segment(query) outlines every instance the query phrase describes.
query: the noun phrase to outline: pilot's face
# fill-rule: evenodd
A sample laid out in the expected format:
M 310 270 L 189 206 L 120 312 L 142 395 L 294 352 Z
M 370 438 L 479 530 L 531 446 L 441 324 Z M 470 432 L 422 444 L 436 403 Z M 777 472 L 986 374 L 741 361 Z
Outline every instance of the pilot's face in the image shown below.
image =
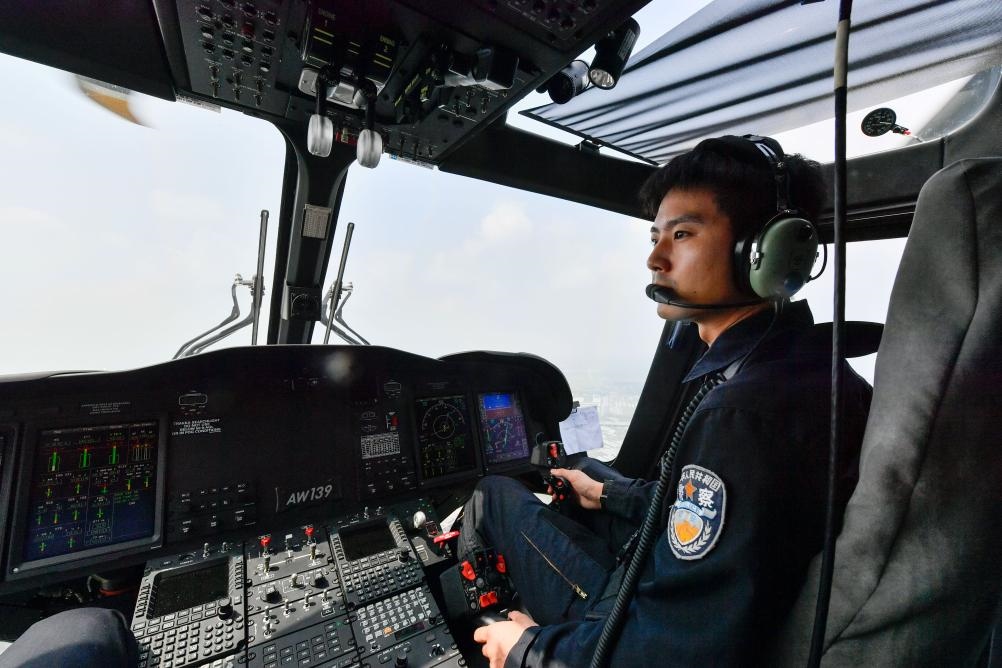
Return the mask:
M 651 229 L 652 251 L 647 261 L 654 283 L 672 290 L 680 302 L 711 304 L 736 302 L 746 300 L 737 289 L 733 275 L 733 255 L 734 237 L 730 220 L 718 207 L 712 191 L 704 188 L 681 190 L 676 188 L 669 191 L 662 201 Z M 699 320 L 704 316 L 719 312 L 686 308 L 658 303 L 657 309 L 660 317 L 671 320 Z

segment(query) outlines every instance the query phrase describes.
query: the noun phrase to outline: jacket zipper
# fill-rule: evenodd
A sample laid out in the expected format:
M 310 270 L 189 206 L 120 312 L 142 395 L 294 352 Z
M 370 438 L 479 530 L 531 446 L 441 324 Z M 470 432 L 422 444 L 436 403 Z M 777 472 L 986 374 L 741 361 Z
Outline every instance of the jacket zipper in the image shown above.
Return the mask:
M 589 595 L 578 585 L 570 580 L 524 532 L 520 532 L 524 539 L 529 543 L 554 571 L 564 579 L 578 597 L 586 601 Z

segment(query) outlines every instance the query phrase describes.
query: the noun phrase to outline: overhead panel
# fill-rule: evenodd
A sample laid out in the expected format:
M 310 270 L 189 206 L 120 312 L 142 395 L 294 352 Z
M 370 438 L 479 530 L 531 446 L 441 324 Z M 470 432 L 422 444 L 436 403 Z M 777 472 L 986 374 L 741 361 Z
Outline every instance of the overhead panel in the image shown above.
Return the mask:
M 191 82 L 181 93 L 200 102 L 209 102 L 264 117 L 282 117 L 302 124 L 304 136 L 310 116 L 318 112 L 317 90 L 325 94 L 324 114 L 332 120 L 335 142 L 354 144 L 365 125 L 366 91 L 375 91 L 373 127 L 382 137 L 383 150 L 395 158 L 430 165 L 437 165 L 479 129 L 504 116 L 506 110 L 602 36 L 609 26 L 625 19 L 645 2 L 636 0 L 487 0 L 444 2 L 429 0 L 389 1 L 316 0 L 312 2 L 272 0 L 241 2 L 237 0 L 154 0 L 163 25 L 176 24 L 175 47 L 183 53 L 171 60 L 175 82 Z
M 657 164 L 695 145 L 701 138 L 722 134 L 772 134 L 832 117 L 834 34 L 837 18 L 837 2 L 803 4 L 799 1 L 717 0 L 632 57 L 618 86 L 611 91 L 589 90 L 563 105 L 551 104 L 522 112 L 528 116 Z M 916 0 L 861 0 L 854 3 L 849 51 L 849 111 L 853 111 L 981 71 L 1002 63 L 1002 4 L 995 0 L 955 0 L 935 3 Z

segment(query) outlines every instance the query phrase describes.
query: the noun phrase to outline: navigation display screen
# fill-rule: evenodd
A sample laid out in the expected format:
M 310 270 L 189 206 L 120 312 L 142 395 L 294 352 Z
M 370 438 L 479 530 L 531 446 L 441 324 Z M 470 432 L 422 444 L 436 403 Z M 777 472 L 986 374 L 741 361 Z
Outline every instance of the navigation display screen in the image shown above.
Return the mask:
M 474 469 L 476 465 L 473 439 L 466 399 L 464 395 L 456 395 L 416 400 L 416 413 L 418 420 L 418 436 L 422 477 L 426 479 L 436 478 L 450 474 Z
M 32 468 L 23 557 L 26 562 L 79 552 L 97 547 L 112 545 L 153 536 L 155 527 L 158 432 L 158 424 L 153 421 L 90 427 L 45 430 L 40 432 Z
M 485 463 L 489 466 L 521 459 L 528 459 L 530 452 L 524 418 L 517 396 L 513 393 L 486 393 L 478 396 L 481 433 L 483 437 Z

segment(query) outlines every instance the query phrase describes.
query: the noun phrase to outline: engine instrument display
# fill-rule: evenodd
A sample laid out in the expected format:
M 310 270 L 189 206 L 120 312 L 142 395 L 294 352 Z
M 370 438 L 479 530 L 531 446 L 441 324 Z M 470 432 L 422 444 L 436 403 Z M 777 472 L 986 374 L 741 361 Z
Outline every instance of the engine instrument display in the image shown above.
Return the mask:
M 476 468 L 476 458 L 466 398 L 462 395 L 420 399 L 416 401 L 416 413 L 418 417 L 418 435 L 422 476 L 425 480 L 465 471 Z
M 486 464 L 489 466 L 528 458 L 530 453 L 524 416 L 517 396 L 513 393 L 485 393 L 478 396 L 480 424 Z
M 111 425 L 45 430 L 40 432 L 32 466 L 29 503 L 25 523 L 23 559 L 27 562 L 83 552 L 90 549 L 153 537 L 155 529 L 158 447 L 158 423 L 152 421 Z

